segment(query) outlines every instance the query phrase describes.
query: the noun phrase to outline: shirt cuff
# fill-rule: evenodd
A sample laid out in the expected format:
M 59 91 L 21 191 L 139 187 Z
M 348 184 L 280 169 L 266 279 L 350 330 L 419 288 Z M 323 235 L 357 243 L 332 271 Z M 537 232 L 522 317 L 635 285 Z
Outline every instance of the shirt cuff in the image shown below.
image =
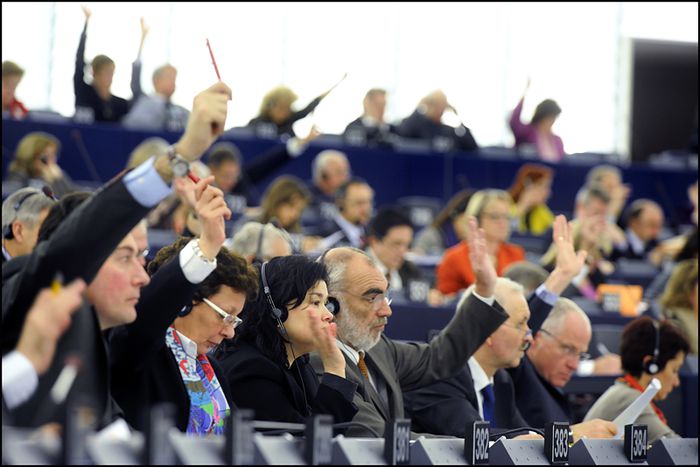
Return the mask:
M 198 239 L 193 239 L 180 251 L 179 258 L 181 268 L 186 279 L 193 284 L 198 284 L 205 280 L 207 276 L 216 269 L 216 260 L 209 262 L 206 261 L 195 253 L 194 246 Z
M 480 296 L 475 290 L 471 292 L 474 296 L 485 303 L 490 306 L 493 306 L 495 301 L 495 296 L 485 297 Z
M 27 358 L 18 351 L 14 350 L 2 358 L 2 391 L 3 397 L 8 409 L 13 409 L 21 404 L 31 397 L 38 385 L 38 376 L 33 366 Z
M 321 383 L 337 391 L 348 401 L 352 401 L 357 388 L 357 384 L 345 378 L 329 373 L 324 373 L 321 379 Z
M 585 361 L 580 361 L 578 366 L 576 372 L 578 376 L 588 376 L 594 374 L 595 360 L 583 360 Z
M 146 161 L 124 176 L 124 184 L 129 192 L 138 203 L 145 207 L 153 207 L 170 194 L 172 190 L 162 179 L 154 167 L 155 157 L 151 157 Z
M 550 292 L 545 286 L 545 284 L 541 284 L 535 291 L 536 296 L 549 305 L 554 306 L 560 295 Z

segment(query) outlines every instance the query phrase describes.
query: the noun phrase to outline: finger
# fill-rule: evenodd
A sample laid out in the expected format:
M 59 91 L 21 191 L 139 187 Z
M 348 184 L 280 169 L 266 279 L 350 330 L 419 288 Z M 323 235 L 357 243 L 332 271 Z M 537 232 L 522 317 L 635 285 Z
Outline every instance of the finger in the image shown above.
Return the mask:
M 232 91 L 230 87 L 222 81 L 218 81 L 213 85 L 208 88 L 205 92 L 212 92 L 224 94 L 228 96 L 228 100 L 231 100 L 232 96 Z
M 196 184 L 195 189 L 195 200 L 198 201 L 200 200 L 203 194 L 207 188 L 208 184 L 206 182 L 205 184 L 203 180 L 201 180 Z
M 588 252 L 584 250 L 582 250 L 577 253 L 577 258 L 578 264 L 583 264 L 585 261 L 588 255 Z

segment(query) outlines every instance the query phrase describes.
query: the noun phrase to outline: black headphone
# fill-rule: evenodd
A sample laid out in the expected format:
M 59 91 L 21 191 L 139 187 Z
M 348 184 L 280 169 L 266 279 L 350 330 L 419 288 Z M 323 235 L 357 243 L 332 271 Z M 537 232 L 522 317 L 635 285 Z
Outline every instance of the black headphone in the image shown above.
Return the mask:
M 265 273 L 265 268 L 268 263 L 266 260 L 261 267 L 261 278 L 263 286 L 263 291 L 271 310 L 274 319 L 277 321 L 280 328 L 285 329 L 282 323 L 287 317 L 284 311 L 277 307 L 274 302 L 271 295 L 270 288 L 267 281 Z M 284 332 L 286 335 L 286 330 Z
M 26 200 L 34 195 L 41 193 L 37 191 L 33 191 L 26 194 L 22 197 L 15 203 L 14 208 L 15 219 L 6 226 L 3 231 L 3 238 L 10 240 L 14 238 L 14 234 L 12 229 L 12 225 L 17 218 L 17 214 L 21 206 Z
M 658 358 L 660 351 L 660 327 L 656 320 L 652 320 L 652 323 L 655 329 L 655 343 L 652 358 L 645 366 L 645 370 L 648 374 L 653 375 L 657 374 L 660 370 L 658 362 Z
M 193 305 L 192 301 L 198 302 L 202 301 L 201 297 L 198 291 L 196 291 L 193 295 L 189 303 L 186 305 L 178 312 L 177 316 L 179 317 L 183 317 L 188 315 L 192 310 L 194 305 Z

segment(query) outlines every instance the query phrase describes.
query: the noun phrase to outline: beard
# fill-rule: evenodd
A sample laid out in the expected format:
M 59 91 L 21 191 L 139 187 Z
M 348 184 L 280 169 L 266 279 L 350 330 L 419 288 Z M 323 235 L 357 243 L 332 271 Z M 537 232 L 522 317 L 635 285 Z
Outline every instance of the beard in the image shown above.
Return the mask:
M 381 332 L 374 329 L 376 326 L 385 325 L 389 322 L 387 317 L 378 318 L 369 325 L 362 323 L 353 313 L 348 310 L 348 307 L 341 303 L 341 312 L 336 316 L 335 320 L 337 324 L 339 339 L 352 347 L 358 351 L 367 351 L 376 345 L 379 341 L 381 336 Z

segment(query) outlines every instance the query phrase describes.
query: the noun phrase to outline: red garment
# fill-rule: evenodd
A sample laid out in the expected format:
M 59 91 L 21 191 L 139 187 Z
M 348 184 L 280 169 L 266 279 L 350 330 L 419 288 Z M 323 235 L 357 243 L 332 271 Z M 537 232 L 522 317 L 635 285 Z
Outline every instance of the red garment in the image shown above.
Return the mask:
M 436 273 L 436 286 L 439 291 L 445 294 L 451 294 L 467 287 L 476 281 L 476 277 L 469 260 L 469 249 L 466 241 L 462 241 L 457 245 L 446 250 L 441 263 L 437 266 Z M 521 246 L 507 243 L 501 243 L 496 256 L 497 261 L 496 270 L 498 276 L 502 276 L 504 270 L 512 263 L 525 260 L 525 251 Z
M 634 379 L 630 374 L 626 374 L 622 377 L 617 380 L 625 383 L 632 388 L 639 391 L 640 393 L 645 390 L 641 386 L 636 379 Z M 653 402 L 649 402 L 656 414 L 663 423 L 667 425 L 667 422 L 663 413 Z
M 8 111 L 11 118 L 18 119 L 24 118 L 27 115 L 28 111 L 22 103 L 18 99 L 14 98 L 9 107 Z

